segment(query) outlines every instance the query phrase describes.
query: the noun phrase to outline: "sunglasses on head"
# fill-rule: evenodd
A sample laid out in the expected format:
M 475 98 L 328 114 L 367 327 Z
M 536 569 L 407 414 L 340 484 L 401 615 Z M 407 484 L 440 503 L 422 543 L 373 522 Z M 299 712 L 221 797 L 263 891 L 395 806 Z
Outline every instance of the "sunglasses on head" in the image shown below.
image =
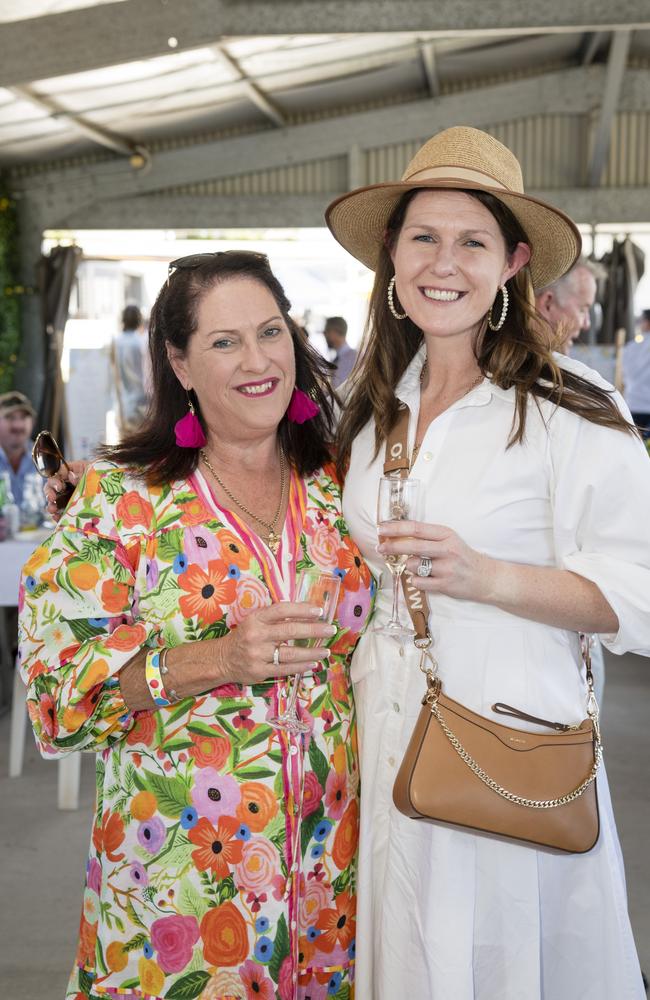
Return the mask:
M 47 429 L 40 432 L 35 440 L 32 450 L 32 460 L 38 474 L 44 479 L 48 479 L 57 474 L 62 466 L 69 472 L 69 468 L 59 446 L 52 434 Z M 75 484 L 64 482 L 61 490 L 56 494 L 55 503 L 56 507 L 61 510 L 65 508 L 75 488 Z
M 265 254 L 253 251 L 227 251 L 207 252 L 188 255 L 177 259 L 169 263 L 167 279 L 168 283 L 175 270 L 191 270 L 196 269 L 220 256 L 235 255 L 245 258 L 247 257 L 258 262 L 265 262 L 268 266 L 268 258 Z

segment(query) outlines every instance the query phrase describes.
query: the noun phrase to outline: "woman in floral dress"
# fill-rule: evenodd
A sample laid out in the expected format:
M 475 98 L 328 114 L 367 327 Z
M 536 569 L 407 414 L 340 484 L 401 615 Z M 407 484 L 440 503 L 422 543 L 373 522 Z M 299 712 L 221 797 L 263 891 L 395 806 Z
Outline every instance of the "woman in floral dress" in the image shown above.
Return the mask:
M 358 770 L 349 660 L 371 610 L 374 584 L 341 518 L 340 490 L 328 453 L 333 407 L 318 359 L 293 328 L 286 297 L 262 255 L 234 252 L 196 255 L 176 261 L 153 309 L 150 334 L 154 379 L 152 408 L 144 427 L 87 469 L 57 529 L 25 566 L 21 594 L 21 666 L 32 720 L 42 754 L 54 757 L 81 749 L 97 753 L 97 797 L 76 960 L 67 1000 L 114 997 L 126 1000 L 349 998 L 352 994 L 355 934 L 355 874 L 358 819 Z M 312 566 L 338 574 L 342 586 L 334 626 L 319 622 L 320 609 L 293 601 L 298 570 Z M 298 709 L 310 732 L 295 735 L 269 723 L 286 705 L 290 674 L 301 673 Z M 321 646 L 287 645 L 291 640 L 312 638 Z

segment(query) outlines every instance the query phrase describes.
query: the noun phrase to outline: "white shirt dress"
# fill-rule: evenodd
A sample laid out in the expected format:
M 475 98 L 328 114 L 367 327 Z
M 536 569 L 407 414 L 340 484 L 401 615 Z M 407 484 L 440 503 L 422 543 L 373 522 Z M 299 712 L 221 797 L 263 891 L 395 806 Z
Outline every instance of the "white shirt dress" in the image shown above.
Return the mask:
M 357 646 L 352 666 L 360 733 L 362 806 L 358 900 L 356 1000 L 567 1000 L 642 1000 L 645 996 L 627 911 L 624 869 L 603 766 L 597 780 L 601 830 L 597 846 L 586 855 L 560 855 L 402 816 L 392 804 L 393 782 L 420 709 L 425 686 L 412 640 L 397 641 L 368 631 Z M 547 403 L 529 406 L 525 442 L 506 448 L 514 414 L 515 390 L 502 390 L 486 380 L 430 423 L 411 474 L 422 482 L 419 519 L 451 527 L 473 548 L 501 560 L 567 569 L 595 581 L 617 614 L 619 633 L 601 638 L 610 651 L 650 654 L 650 462 L 641 442 L 626 433 L 598 426 Z M 585 718 L 586 687 L 576 634 L 521 618 L 487 605 L 430 594 L 430 626 L 446 694 L 482 714 L 499 720 L 490 707 L 499 700 L 542 718 L 574 723 Z M 386 621 L 391 611 L 391 579 L 377 551 L 376 502 L 385 449 L 374 458 L 374 427 L 367 425 L 354 443 L 342 506 L 350 531 L 377 577 L 383 571 L 374 623 Z M 410 408 L 409 446 L 413 445 L 419 405 L 419 378 L 424 356 L 422 349 L 411 363 L 395 392 Z M 558 356 L 558 363 L 605 386 L 602 378 L 574 360 Z M 508 725 L 536 728 L 510 719 Z

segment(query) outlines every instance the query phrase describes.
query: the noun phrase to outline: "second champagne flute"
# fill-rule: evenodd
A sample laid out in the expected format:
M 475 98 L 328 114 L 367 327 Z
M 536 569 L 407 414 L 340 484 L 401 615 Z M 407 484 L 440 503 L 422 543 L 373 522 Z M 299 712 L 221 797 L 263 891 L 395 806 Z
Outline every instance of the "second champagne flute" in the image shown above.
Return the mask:
M 330 624 L 333 622 L 338 601 L 340 586 L 340 578 L 330 573 L 324 572 L 316 568 L 308 568 L 301 570 L 294 599 L 298 602 L 305 602 L 321 607 L 323 612 L 319 621 Z M 302 675 L 297 674 L 287 678 L 287 682 L 291 681 L 291 687 L 286 707 L 282 713 L 269 720 L 273 727 L 295 733 L 309 732 L 309 725 L 299 719 L 296 710 L 297 695 Z M 322 639 L 294 639 L 292 645 L 311 647 L 321 645 Z
M 419 487 L 419 479 L 383 477 L 380 481 L 378 500 L 377 519 L 378 523 L 405 520 L 415 520 L 417 515 L 417 503 Z M 387 624 L 374 626 L 373 631 L 382 634 L 394 636 L 407 636 L 415 634 L 413 629 L 402 622 L 400 615 L 400 597 L 401 579 L 408 557 L 408 553 L 386 555 L 385 560 L 392 577 L 393 593 L 393 603 L 391 616 Z

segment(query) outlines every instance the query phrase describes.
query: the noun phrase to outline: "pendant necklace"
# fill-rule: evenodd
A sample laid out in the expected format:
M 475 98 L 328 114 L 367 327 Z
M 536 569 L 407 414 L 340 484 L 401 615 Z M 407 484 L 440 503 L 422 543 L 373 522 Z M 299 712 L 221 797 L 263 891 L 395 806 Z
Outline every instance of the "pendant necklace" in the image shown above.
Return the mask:
M 223 482 L 210 462 L 205 451 L 201 450 L 200 454 L 203 461 L 217 483 L 232 502 L 242 511 L 267 530 L 267 544 L 273 555 L 277 555 L 281 537 L 278 523 L 284 502 L 286 489 L 286 467 L 283 454 L 281 458 L 281 487 L 279 504 L 272 522 L 268 522 L 261 518 L 250 510 L 238 499 L 233 494 Z

